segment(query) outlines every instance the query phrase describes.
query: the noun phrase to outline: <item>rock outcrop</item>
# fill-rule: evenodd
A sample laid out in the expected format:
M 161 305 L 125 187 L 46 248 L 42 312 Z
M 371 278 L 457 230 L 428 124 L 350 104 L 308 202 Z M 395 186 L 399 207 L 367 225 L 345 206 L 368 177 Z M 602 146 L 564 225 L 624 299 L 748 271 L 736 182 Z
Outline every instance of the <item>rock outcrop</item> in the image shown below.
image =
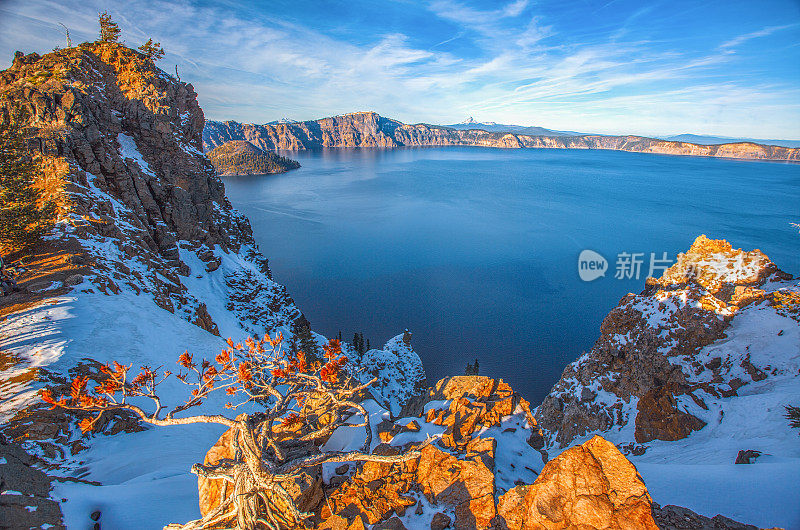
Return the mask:
M 0 435 L 0 518 L 3 528 L 25 529 L 32 528 L 54 528 L 60 530 L 65 528 L 58 501 L 52 498 L 52 486 L 53 478 L 36 466 L 37 460 L 25 452 L 17 445 L 7 443 Z
M 465 130 L 424 124 L 406 124 L 380 116 L 373 112 L 358 112 L 313 121 L 256 125 L 227 121 L 223 122 L 209 121 L 203 133 L 204 149 L 210 150 L 230 140 L 245 140 L 265 150 L 274 149 L 297 150 L 342 147 L 457 146 L 472 146 L 510 148 L 605 149 L 647 153 L 770 160 L 800 161 L 800 149 L 744 142 L 714 145 L 704 145 L 633 136 L 569 135 L 531 135 L 518 132 L 488 131 L 474 128 Z
M 425 418 L 427 422 L 448 427 L 442 437 L 446 446 L 463 449 L 472 441 L 474 433 L 482 429 L 499 426 L 504 418 L 516 413 L 523 415 L 532 432 L 526 441 L 537 450 L 542 447 L 541 431 L 535 427 L 536 421 L 531 414 L 529 403 L 513 390 L 507 383 L 484 376 L 453 376 L 439 381 L 429 392 L 427 401 L 442 400 L 448 404 L 446 408 L 428 408 Z
M 499 498 L 498 513 L 509 530 L 584 528 L 658 529 L 652 517 L 651 499 L 646 488 L 634 465 L 629 462 L 614 445 L 597 435 L 583 444 L 569 449 L 547 464 L 534 484 L 516 487 Z
M 704 427 L 707 422 L 697 416 L 716 400 L 736 394 L 740 387 L 765 378 L 767 371 L 777 369 L 769 360 L 754 362 L 746 351 L 724 358 L 709 353 L 725 335 L 735 317 L 766 303 L 768 311 L 775 311 L 775 304 L 796 294 L 797 286 L 785 281 L 792 277 L 781 271 L 761 251 L 734 250 L 728 242 L 699 236 L 685 254 L 680 254 L 676 263 L 659 278 L 647 278 L 645 290 L 638 295 L 628 294 L 605 318 L 601 327 L 601 335 L 590 352 L 566 367 L 561 378 L 536 412 L 537 419 L 545 433 L 549 445 L 563 447 L 587 433 L 609 431 L 635 422 L 634 439 L 628 442 L 644 443 L 654 440 L 679 440 Z

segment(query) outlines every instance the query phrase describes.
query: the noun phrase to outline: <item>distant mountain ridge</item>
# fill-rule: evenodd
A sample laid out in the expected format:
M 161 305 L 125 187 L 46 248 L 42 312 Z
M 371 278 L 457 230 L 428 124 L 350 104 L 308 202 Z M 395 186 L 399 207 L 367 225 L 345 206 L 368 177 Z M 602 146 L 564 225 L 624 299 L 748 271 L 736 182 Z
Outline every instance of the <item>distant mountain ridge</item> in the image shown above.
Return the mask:
M 689 134 L 682 134 L 662 138 L 665 140 L 681 142 L 685 142 L 703 145 L 714 145 L 730 143 L 736 143 L 747 142 L 765 145 L 771 145 L 792 148 L 800 148 L 800 140 L 759 139 L 722 137 L 718 136 Z
M 244 124 L 232 121 L 207 121 L 203 133 L 203 150 L 208 151 L 230 140 L 246 140 L 263 150 L 299 150 L 333 148 L 378 147 L 387 148 L 409 146 L 422 147 L 445 146 L 473 146 L 505 148 L 603 149 L 645 153 L 800 162 L 800 149 L 743 142 L 715 145 L 705 145 L 629 135 L 623 136 L 584 135 L 565 136 L 536 135 L 507 132 L 494 132 L 477 129 L 464 130 L 428 124 L 404 124 L 396 120 L 383 117 L 373 112 L 357 112 L 318 120 L 269 125 Z
M 475 121 L 473 117 L 469 117 L 466 121 L 455 124 L 447 125 L 446 127 L 458 130 L 483 130 L 489 132 L 508 132 L 518 134 L 541 136 L 579 136 L 583 134 L 572 131 L 558 131 L 537 126 L 501 124 L 489 121 L 485 122 L 481 122 Z

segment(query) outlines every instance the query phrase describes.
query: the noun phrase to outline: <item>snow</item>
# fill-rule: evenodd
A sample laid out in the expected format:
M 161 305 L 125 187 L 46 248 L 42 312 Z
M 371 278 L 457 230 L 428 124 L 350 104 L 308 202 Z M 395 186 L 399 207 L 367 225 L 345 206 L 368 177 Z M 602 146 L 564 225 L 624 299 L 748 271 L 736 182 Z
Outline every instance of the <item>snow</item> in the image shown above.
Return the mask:
M 514 487 L 518 480 L 525 484 L 532 484 L 536 479 L 544 466 L 542 455 L 528 444 L 527 440 L 532 434 L 526 419 L 526 415 L 519 407 L 514 414 L 503 418 L 500 425 L 482 429 L 477 435 L 481 438 L 494 438 L 497 443 L 495 454 L 495 481 L 497 498 Z
M 361 451 L 366 440 L 366 427 L 350 427 L 344 426 L 336 429 L 325 444 L 320 448 L 324 451 Z M 382 421 L 389 418 L 389 413 L 373 400 L 365 400 L 362 405 L 369 415 L 372 438 L 369 450 L 370 454 L 381 442 L 375 427 Z M 328 483 L 335 472 L 335 468 L 342 464 L 336 463 L 322 464 L 324 482 Z M 347 423 L 359 423 L 363 421 L 361 414 L 356 414 L 349 419 Z
M 404 334 L 399 334 L 388 341 L 382 349 L 372 349 L 359 356 L 351 356 L 352 367 L 351 372 L 354 377 L 364 383 L 368 382 L 374 377 L 378 378 L 376 383 L 369 389 L 373 396 L 395 416 L 399 415 L 403 405 L 412 397 L 418 383 L 424 380 L 425 374 L 421 360 L 412 347 L 403 341 Z
M 789 529 L 800 528 L 800 513 L 797 489 L 800 466 L 796 463 L 764 463 L 761 456 L 757 464 L 741 465 L 674 464 L 670 465 L 637 464 L 637 468 L 643 477 L 653 499 L 663 505 L 672 504 L 687 507 L 698 513 L 711 517 L 719 513 L 735 520 L 769 528 L 777 526 Z
M 745 282 L 754 278 L 769 264 L 769 259 L 762 254 L 758 255 L 753 255 L 753 253 L 747 253 L 737 252 L 732 256 L 723 252 L 711 254 L 703 259 L 699 260 L 695 267 L 702 270 L 705 274 L 709 275 L 716 281 L 734 283 Z
M 152 170 L 147 162 L 143 158 L 133 138 L 123 133 L 119 133 L 117 139 L 120 144 L 120 155 L 125 159 L 133 159 L 138 165 L 141 171 L 155 176 L 155 174 Z
M 192 464 L 199 461 L 224 430 L 220 425 L 191 425 L 148 429 L 142 432 L 109 436 L 95 435 L 88 450 L 80 453 L 67 462 L 63 471 L 66 475 L 101 482 L 102 487 L 73 482 L 55 482 L 54 493 L 55 497 L 69 499 L 62 506 L 67 527 L 85 527 L 90 513 L 99 508 L 103 513 L 103 525 L 112 528 L 159 528 L 170 522 L 182 522 L 199 516 L 196 477 L 188 472 Z M 81 358 L 90 357 L 101 362 L 117 359 L 137 366 L 146 364 L 174 369 L 176 357 L 188 348 L 198 356 L 211 357 L 226 345 L 223 340 L 155 305 L 149 298 L 124 291 L 120 295 L 110 296 L 86 293 L 56 298 L 53 303 L 11 315 L 0 323 L 0 348 L 18 355 L 22 361 L 16 370 L 26 370 L 34 366 L 64 372 Z M 11 407 L 17 408 L 34 401 L 39 384 L 31 381 L 16 390 L 23 397 L 3 402 L 1 412 L 8 414 Z M 163 388 L 164 402 L 177 403 L 184 398 L 186 390 L 181 384 L 170 380 Z M 221 399 L 216 399 L 195 410 L 208 411 L 222 409 Z
M 423 418 L 411 417 L 408 417 L 395 420 L 396 425 L 404 426 L 413 421 L 419 425 L 420 431 L 408 431 L 402 432 L 394 436 L 390 441 L 390 445 L 397 447 L 401 447 L 412 442 L 417 443 L 425 441 L 428 438 L 439 439 L 446 429 L 445 427 L 437 424 L 426 422 Z
M 694 361 L 704 364 L 715 358 L 721 358 L 720 377 L 714 384 L 728 386 L 725 382 L 737 377 L 748 384 L 738 389 L 737 395 L 725 398 L 700 390 L 693 391 L 708 406 L 707 411 L 688 396 L 678 396 L 678 407 L 705 421 L 707 425 L 681 441 L 648 441 L 646 452 L 641 456 L 626 455 L 637 467 L 655 501 L 662 505 L 675 504 L 709 517 L 720 514 L 735 520 L 764 527 L 800 528 L 800 491 L 797 486 L 800 475 L 800 440 L 797 430 L 789 428 L 784 406 L 800 404 L 800 322 L 779 313 L 767 301 L 747 306 L 734 315 L 724 337 L 708 345 L 689 358 L 671 357 L 670 362 L 683 367 L 689 383 L 715 381 L 710 369 L 696 370 Z M 602 432 L 591 432 L 574 440 L 571 446 L 583 443 L 597 433 L 618 446 L 633 442 L 637 399 L 622 405 L 624 424 Z M 734 464 L 738 451 L 752 449 L 763 452 L 753 465 Z M 742 364 L 746 359 L 768 375 L 764 380 L 754 381 Z M 606 398 L 598 394 L 597 402 L 607 402 Z M 556 449 L 550 455 L 553 459 L 560 450 Z M 790 289 L 799 289 L 796 283 Z

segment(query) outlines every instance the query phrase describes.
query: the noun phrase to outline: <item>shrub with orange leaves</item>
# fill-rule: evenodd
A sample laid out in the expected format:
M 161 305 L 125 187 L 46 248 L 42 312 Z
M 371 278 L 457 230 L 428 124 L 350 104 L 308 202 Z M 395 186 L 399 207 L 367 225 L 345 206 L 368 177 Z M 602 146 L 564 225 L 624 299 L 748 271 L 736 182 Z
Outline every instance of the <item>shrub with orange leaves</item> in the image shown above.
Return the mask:
M 283 351 L 283 337 L 279 334 L 274 337 L 250 338 L 239 344 L 228 338 L 226 347 L 210 361 L 206 359 L 196 360 L 187 350 L 177 358 L 179 369 L 175 379 L 189 387 L 188 399 L 167 412 L 158 393 L 159 388 L 173 373 L 160 367 L 142 366 L 134 376 L 131 367 L 116 362 L 101 367 L 101 374 L 106 378 L 90 389 L 87 377 L 76 377 L 71 383 L 69 396 L 54 396 L 50 390 L 41 391 L 42 400 L 53 406 L 68 410 L 93 412 L 93 416 L 82 420 L 79 427 L 85 432 L 91 430 L 104 412 L 119 409 L 131 410 L 144 422 L 159 426 L 198 423 L 215 423 L 234 429 L 240 456 L 232 465 L 228 460 L 212 466 L 197 464 L 191 470 L 200 476 L 222 478 L 235 484 L 218 508 L 199 520 L 186 523 L 185 528 L 228 526 L 232 524 L 251 530 L 262 527 L 267 520 L 275 528 L 300 526 L 308 515 L 299 511 L 281 483 L 292 479 L 306 467 L 328 462 L 365 461 L 395 462 L 418 457 L 418 450 L 392 456 L 369 454 L 372 435 L 368 414 L 357 398 L 374 380 L 365 385 L 355 383 L 346 372 L 347 358 L 343 355 L 339 341 L 333 339 L 324 347 L 326 362 L 310 362 L 303 351 L 292 354 Z M 299 456 L 283 447 L 294 439 L 320 446 L 336 429 L 344 426 L 365 428 L 365 441 L 361 451 L 346 453 L 321 453 Z M 264 411 L 254 415 L 243 413 L 233 417 L 217 414 L 182 414 L 201 405 L 211 393 L 218 390 L 235 399 L 224 407 L 235 410 L 247 404 L 262 406 Z M 142 398 L 153 401 L 153 410 L 148 413 L 140 405 Z M 353 415 L 361 416 L 361 421 L 353 421 Z

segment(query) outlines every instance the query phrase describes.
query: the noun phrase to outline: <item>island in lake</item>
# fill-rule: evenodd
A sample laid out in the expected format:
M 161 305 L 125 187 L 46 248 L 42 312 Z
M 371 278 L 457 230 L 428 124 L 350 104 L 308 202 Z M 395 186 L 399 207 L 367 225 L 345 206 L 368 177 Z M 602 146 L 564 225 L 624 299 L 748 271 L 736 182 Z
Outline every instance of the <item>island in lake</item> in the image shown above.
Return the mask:
M 301 166 L 298 162 L 271 152 L 263 150 L 244 140 L 230 140 L 206 153 L 217 173 L 222 176 L 268 174 L 283 173 L 292 169 L 296 169 Z

